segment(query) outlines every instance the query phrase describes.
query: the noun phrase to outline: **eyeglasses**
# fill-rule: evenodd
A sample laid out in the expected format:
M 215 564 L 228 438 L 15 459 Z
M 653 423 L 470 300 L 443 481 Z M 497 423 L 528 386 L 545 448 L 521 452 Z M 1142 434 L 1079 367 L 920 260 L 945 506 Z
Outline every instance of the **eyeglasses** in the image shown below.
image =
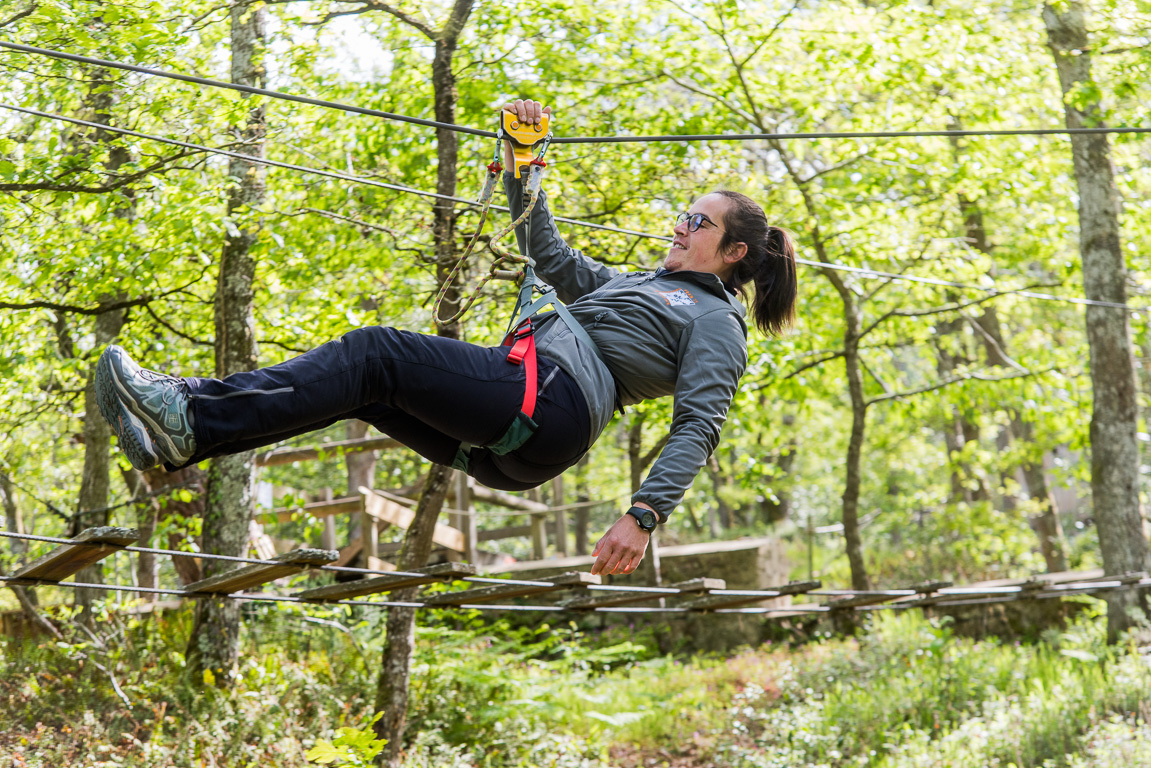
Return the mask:
M 688 232 L 696 232 L 705 221 L 714 228 L 723 231 L 718 225 L 705 214 L 701 213 L 690 214 L 686 212 L 678 214 L 676 221 L 677 225 L 686 222 L 688 227 Z

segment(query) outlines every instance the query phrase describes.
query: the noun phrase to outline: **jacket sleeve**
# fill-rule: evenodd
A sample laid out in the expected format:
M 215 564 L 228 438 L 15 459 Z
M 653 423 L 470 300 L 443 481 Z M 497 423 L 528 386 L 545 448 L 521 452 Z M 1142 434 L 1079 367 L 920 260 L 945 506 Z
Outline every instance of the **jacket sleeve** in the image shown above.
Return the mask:
M 568 245 L 560 235 L 548 205 L 546 193 L 541 191 L 529 220 L 530 230 L 530 255 L 541 278 L 555 288 L 561 301 L 568 304 L 597 289 L 619 274 L 619 270 L 605 266 Z M 524 209 L 523 196 L 520 183 L 512 173 L 505 172 L 503 180 L 512 219 L 518 218 Z M 528 235 L 526 226 L 520 226 L 515 233 L 522 254 Z
M 732 311 L 715 310 L 698 318 L 685 330 L 680 342 L 678 375 L 674 395 L 673 415 L 668 441 L 640 488 L 632 497 L 632 503 L 642 501 L 652 506 L 663 522 L 672 513 L 717 445 L 722 427 L 747 363 L 746 335 L 742 324 Z

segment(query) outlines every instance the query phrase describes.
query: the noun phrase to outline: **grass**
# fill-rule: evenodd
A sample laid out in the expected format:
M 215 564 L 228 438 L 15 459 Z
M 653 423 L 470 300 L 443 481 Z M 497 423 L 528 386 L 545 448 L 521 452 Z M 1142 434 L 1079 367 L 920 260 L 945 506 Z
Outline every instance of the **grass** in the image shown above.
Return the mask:
M 1132 644 L 1107 648 L 1100 616 L 1087 615 L 1069 630 L 1028 646 L 953 637 L 948 625 L 910 615 L 877 618 L 860 640 L 825 638 L 797 649 L 769 645 L 728 656 L 659 657 L 649 637 L 622 629 L 588 638 L 571 626 L 519 628 L 470 620 L 421 627 L 413 676 L 407 766 L 596 768 L 640 765 L 760 767 L 765 766 L 1016 766 L 1090 768 L 1151 764 L 1151 657 Z M 380 648 L 381 614 L 343 615 L 346 632 L 309 616 L 306 608 L 249 611 L 241 661 L 232 689 L 198 692 L 183 676 L 183 648 L 190 621 L 184 610 L 133 622 L 111 618 L 99 628 L 103 642 L 17 644 L 9 641 L 0 658 L 0 768 L 78 766 L 305 766 L 305 752 L 343 726 L 362 727 L 369 721 Z M 114 676 L 130 705 L 110 685 Z

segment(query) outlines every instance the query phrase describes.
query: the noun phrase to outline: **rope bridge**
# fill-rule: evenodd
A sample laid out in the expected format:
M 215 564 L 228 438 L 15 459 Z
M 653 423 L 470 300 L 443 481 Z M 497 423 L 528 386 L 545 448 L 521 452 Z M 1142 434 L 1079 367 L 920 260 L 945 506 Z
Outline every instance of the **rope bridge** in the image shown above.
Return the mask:
M 1020 584 L 999 586 L 954 586 L 948 582 L 931 582 L 900 589 L 862 591 L 823 589 L 820 581 L 798 581 L 767 589 L 749 590 L 727 589 L 722 579 L 697 578 L 667 587 L 649 587 L 603 584 L 599 576 L 584 572 L 571 572 L 536 580 L 499 579 L 477 576 L 475 565 L 449 562 L 406 571 L 387 571 L 330 565 L 339 555 L 333 550 L 299 549 L 266 560 L 134 546 L 140 535 L 134 529 L 96 526 L 70 539 L 0 531 L 0 537 L 54 543 L 58 546 L 9 575 L 0 576 L 0 581 L 10 586 L 83 588 L 199 599 L 214 598 L 249 601 L 396 608 L 585 613 L 672 614 L 747 614 L 780 617 L 793 615 L 993 604 L 1022 600 L 1055 599 L 1076 595 L 1098 596 L 1113 591 L 1151 588 L 1151 577 L 1145 572 L 1089 577 L 1073 574 L 1039 576 Z M 239 566 L 178 589 L 168 589 L 63 581 L 86 567 L 121 551 L 231 562 Z M 352 573 L 366 577 L 355 581 L 308 588 L 289 595 L 247 591 L 305 571 Z M 410 602 L 357 599 L 415 587 L 464 583 L 470 588 L 456 591 L 426 591 Z M 824 599 L 824 603 L 770 608 L 753 605 L 770 599 L 800 596 Z M 545 599 L 550 602 L 503 602 L 525 598 Z M 641 604 L 660 600 L 659 606 Z

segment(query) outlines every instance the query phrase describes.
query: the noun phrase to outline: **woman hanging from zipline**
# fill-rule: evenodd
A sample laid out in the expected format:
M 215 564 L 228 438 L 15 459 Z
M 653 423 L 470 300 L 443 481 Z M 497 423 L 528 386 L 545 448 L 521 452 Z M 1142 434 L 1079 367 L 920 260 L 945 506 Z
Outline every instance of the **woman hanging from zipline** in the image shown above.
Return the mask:
M 281 364 L 218 379 L 171 376 L 139 368 L 120 346 L 110 346 L 101 357 L 95 375 L 99 406 L 133 466 L 142 471 L 163 463 L 170 470 L 218 456 L 253 450 L 348 419 L 364 420 L 431 461 L 460 468 L 488 487 L 516 492 L 538 486 L 576 464 L 604 430 L 616 408 L 667 395 L 675 397 L 668 441 L 626 511 L 597 543 L 592 573 L 629 573 L 641 563 L 652 529 L 672 513 L 715 447 L 747 361 L 745 310 L 736 297 L 748 299 L 755 323 L 765 334 L 778 334 L 792 322 L 797 291 L 794 243 L 785 230 L 769 225 L 761 207 L 742 194 L 721 190 L 706 194 L 678 216 L 667 257 L 655 272 L 623 272 L 599 263 L 564 243 L 541 192 L 526 226 L 515 231 L 522 249 L 527 246 L 539 273 L 568 308 L 534 316 L 535 364 L 531 370 L 509 355 L 509 346 L 489 347 L 387 327 L 364 327 Z M 539 126 L 551 112 L 538 102 L 518 100 L 503 107 L 524 125 Z M 502 178 L 514 219 L 525 210 L 520 180 L 506 172 Z M 536 373 L 534 409 L 527 405 L 532 373 Z M 506 166 L 514 162 L 510 145 L 505 141 Z

